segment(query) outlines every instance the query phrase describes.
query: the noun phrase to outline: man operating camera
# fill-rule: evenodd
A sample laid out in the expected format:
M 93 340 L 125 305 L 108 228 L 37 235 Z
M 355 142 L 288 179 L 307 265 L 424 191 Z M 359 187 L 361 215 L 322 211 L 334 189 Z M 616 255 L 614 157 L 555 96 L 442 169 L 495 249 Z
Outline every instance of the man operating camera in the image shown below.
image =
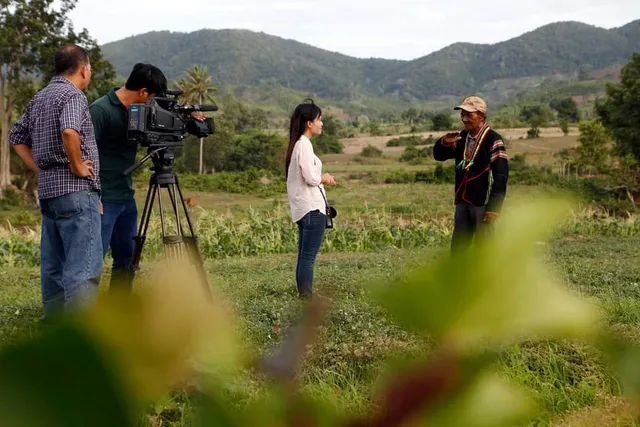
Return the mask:
M 134 190 L 131 176 L 126 176 L 122 173 L 136 161 L 137 144 L 127 140 L 128 110 L 131 105 L 137 103 L 145 103 L 150 97 L 163 96 L 167 89 L 167 80 L 160 69 L 150 64 L 138 63 L 133 68 L 124 86 L 112 88 L 108 93 L 97 100 L 90 106 L 90 110 L 96 137 L 101 165 L 100 178 L 102 185 L 102 224 L 101 228 L 103 256 L 107 254 L 107 250 L 110 246 L 113 262 L 110 289 L 131 289 L 133 277 L 128 268 L 133 254 L 135 237 L 137 230 L 137 209 L 134 197 Z
M 151 64 L 136 63 L 124 86 L 112 88 L 108 93 L 94 102 L 90 107 L 101 164 L 100 177 L 102 184 L 102 237 L 103 255 L 111 248 L 113 261 L 110 290 L 131 290 L 134 275 L 129 268 L 134 250 L 134 239 L 137 233 L 137 208 L 134 197 L 134 190 L 131 176 L 124 173 L 126 169 L 135 163 L 138 144 L 128 138 L 129 108 L 134 104 L 145 104 L 151 97 L 165 96 L 167 89 L 167 79 L 159 68 Z M 198 120 L 204 120 L 204 114 L 195 111 L 191 116 Z

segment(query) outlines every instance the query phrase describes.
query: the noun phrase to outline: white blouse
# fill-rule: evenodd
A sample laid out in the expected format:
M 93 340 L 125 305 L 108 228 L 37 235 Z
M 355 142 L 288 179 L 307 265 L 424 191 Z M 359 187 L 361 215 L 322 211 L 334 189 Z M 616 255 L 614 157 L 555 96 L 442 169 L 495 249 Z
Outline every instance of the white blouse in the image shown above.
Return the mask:
M 305 135 L 300 137 L 293 150 L 289 167 L 288 169 L 287 190 L 293 221 L 296 222 L 303 218 L 308 212 L 318 209 L 322 214 L 326 214 L 326 205 L 323 197 L 324 187 L 321 183 L 322 177 L 322 162 L 314 153 L 312 143 Z

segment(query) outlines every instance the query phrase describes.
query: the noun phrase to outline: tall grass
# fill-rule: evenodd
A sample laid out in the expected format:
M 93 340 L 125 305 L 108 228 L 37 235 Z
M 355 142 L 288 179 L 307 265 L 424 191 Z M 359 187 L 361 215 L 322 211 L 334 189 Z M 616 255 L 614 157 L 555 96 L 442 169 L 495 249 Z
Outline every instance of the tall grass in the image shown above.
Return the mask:
M 321 250 L 325 252 L 372 252 L 395 248 L 404 249 L 440 246 L 448 240 L 452 230 L 451 214 L 437 215 L 392 206 L 388 209 L 371 209 L 341 213 L 335 222 L 336 228 L 326 231 L 324 243 Z M 281 205 L 269 211 L 249 209 L 248 214 L 240 217 L 203 209 L 195 216 L 195 226 L 201 252 L 205 258 L 216 259 L 231 257 L 244 257 L 268 254 L 295 253 L 297 249 L 297 227 L 292 221 L 286 208 Z M 627 237 L 640 235 L 640 219 L 634 215 L 624 219 L 611 216 L 604 211 L 591 208 L 586 208 L 576 212 L 562 227 L 560 233 L 587 236 L 614 236 Z M 17 266 L 37 266 L 39 262 L 39 227 L 19 229 L 9 227 L 0 228 L 0 263 Z M 145 256 L 155 257 L 163 251 L 160 236 L 160 221 L 158 215 L 153 215 L 144 249 Z M 168 233 L 172 234 L 173 222 L 168 219 L 167 226 Z

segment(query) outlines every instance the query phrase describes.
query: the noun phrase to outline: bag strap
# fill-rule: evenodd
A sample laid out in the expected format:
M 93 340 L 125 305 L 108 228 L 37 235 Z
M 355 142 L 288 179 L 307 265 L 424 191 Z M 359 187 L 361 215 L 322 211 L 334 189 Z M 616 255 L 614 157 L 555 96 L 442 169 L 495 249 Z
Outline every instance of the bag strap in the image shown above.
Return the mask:
M 320 186 L 318 186 L 318 188 L 322 195 L 325 202 L 325 207 L 328 208 L 328 202 L 326 197 Z

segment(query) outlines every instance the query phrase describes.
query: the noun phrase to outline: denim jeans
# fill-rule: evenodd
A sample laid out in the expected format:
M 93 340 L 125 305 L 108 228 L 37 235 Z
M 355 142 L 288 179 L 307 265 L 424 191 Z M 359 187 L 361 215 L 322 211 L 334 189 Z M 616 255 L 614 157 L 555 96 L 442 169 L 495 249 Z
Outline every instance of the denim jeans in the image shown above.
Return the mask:
M 94 191 L 77 191 L 56 198 L 39 200 L 42 217 L 41 240 L 41 290 L 44 315 L 45 320 L 54 316 L 92 303 L 97 296 L 102 268 L 102 254 L 99 205 L 99 195 Z
M 477 237 L 483 226 L 483 219 L 485 208 L 484 206 L 476 207 L 466 203 L 460 203 L 456 206 L 454 220 L 454 228 L 452 237 L 451 248 L 451 253 L 458 253 L 469 248 L 474 238 Z
M 123 289 L 131 289 L 133 280 L 133 275 L 128 268 L 132 258 L 134 249 L 134 238 L 137 233 L 137 208 L 134 199 L 123 203 L 111 203 L 107 202 L 103 203 L 102 228 L 102 244 L 103 254 L 105 257 L 110 246 L 113 260 L 110 286 L 110 290 Z
M 314 263 L 321 246 L 326 228 L 325 215 L 318 210 L 309 212 L 301 219 L 297 222 L 299 230 L 298 255 L 296 274 L 297 289 L 301 297 L 308 297 L 312 295 L 313 287 Z

